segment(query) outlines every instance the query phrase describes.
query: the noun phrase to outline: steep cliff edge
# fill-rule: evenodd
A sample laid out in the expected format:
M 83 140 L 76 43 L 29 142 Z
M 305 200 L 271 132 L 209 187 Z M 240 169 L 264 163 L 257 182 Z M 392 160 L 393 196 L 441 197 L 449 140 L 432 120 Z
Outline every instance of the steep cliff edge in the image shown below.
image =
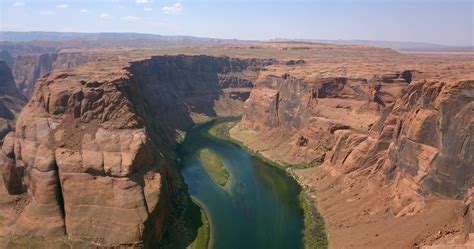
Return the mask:
M 139 82 L 147 104 L 149 114 L 160 127 L 160 137 L 167 139 L 166 144 L 172 144 L 182 138 L 183 133 L 202 118 L 220 116 L 237 116 L 243 114 L 243 104 L 254 85 L 253 81 L 256 79 L 260 68 L 276 62 L 272 60 L 236 59 L 224 57 L 198 56 L 157 56 L 147 60 L 138 61 L 130 65 L 130 70 L 133 74 L 134 79 Z
M 72 69 L 48 73 L 38 81 L 33 95 L 17 120 L 15 132 L 7 134 L 2 150 L 2 173 L 5 185 L 10 194 L 27 194 L 26 206 L 17 212 L 17 216 L 4 240 L 21 237 L 56 237 L 66 235 L 71 240 L 85 240 L 105 245 L 157 243 L 163 234 L 168 214 L 178 210 L 169 210 L 175 194 L 176 169 L 172 167 L 174 157 L 172 149 L 180 134 L 194 124 L 192 114 L 200 114 L 209 116 L 239 114 L 239 108 L 227 113 L 219 113 L 218 106 L 223 102 L 243 106 L 243 100 L 225 91 L 229 89 L 247 88 L 252 87 L 251 81 L 260 67 L 273 62 L 262 60 L 244 60 L 204 56 L 158 56 L 128 64 L 124 62 L 107 64 L 99 61 Z
M 0 116 L 0 139 L 2 140 L 8 132 L 14 129 L 14 125 L 16 118 L 25 104 L 26 104 L 27 98 L 31 97 L 35 83 L 41 76 L 53 70 L 58 70 L 71 68 L 85 63 L 92 58 L 79 53 L 64 53 L 42 54 L 19 55 L 13 58 L 7 50 L 0 50 L 0 57 L 1 63 L 0 68 L 1 99 Z
M 459 222 L 463 221 L 467 231 L 472 231 L 472 198 L 467 198 L 464 211 L 461 199 L 469 184 L 472 166 L 472 60 L 460 62 L 456 59 L 421 59 L 399 54 L 393 51 L 363 47 L 301 44 L 291 45 L 279 44 L 200 50 L 215 56 L 149 56 L 149 51 L 105 53 L 78 67 L 54 71 L 40 79 L 27 106 L 20 116 L 15 132 L 6 137 L 2 151 L 2 170 L 4 181 L 10 192 L 25 195 L 7 213 L 0 202 L 0 243 L 24 236 L 51 237 L 55 235 L 66 235 L 72 240 L 86 240 L 105 245 L 142 243 L 149 240 L 156 241 L 169 230 L 175 230 L 183 246 L 191 236 L 182 231 L 182 224 L 168 230 L 166 220 L 183 210 L 172 205 L 179 191 L 175 188 L 179 181 L 174 164 L 173 147 L 193 124 L 215 116 L 231 116 L 243 114 L 242 122 L 230 131 L 232 136 L 263 155 L 293 168 L 310 167 L 303 170 L 294 170 L 300 182 L 309 189 L 309 197 L 316 196 L 318 209 L 325 218 L 331 247 L 338 248 L 399 248 L 433 245 L 444 235 L 462 234 Z M 239 59 L 216 56 L 227 53 L 244 57 L 254 56 L 262 59 Z M 286 61 L 291 58 L 300 62 L 283 63 L 265 59 L 272 56 Z
M 430 245 L 443 247 L 456 245 L 460 248 L 469 248 L 465 243 L 472 245 L 472 241 L 465 241 L 472 232 L 470 223 L 461 224 L 463 220 L 472 221 L 472 212 L 462 210 L 470 210 L 471 203 L 463 204 L 460 200 L 472 186 L 473 144 L 471 137 L 473 133 L 473 81 L 435 82 L 420 81 L 409 84 L 405 94 L 390 107 L 388 115 L 383 115 L 378 122 L 382 126 L 376 126 L 367 134 L 355 131 L 336 131 L 337 141 L 321 168 L 304 170 L 298 173 L 306 185 L 316 188 L 321 202 L 318 206 L 327 219 L 329 230 L 333 237 L 333 245 L 337 247 L 352 243 L 362 247 L 370 245 L 382 245 L 386 247 L 419 247 L 423 245 Z M 347 207 L 346 202 L 355 207 L 349 217 L 336 214 Z M 328 196 L 339 196 L 333 199 Z
M 136 243 L 141 241 L 146 230 L 145 223 L 158 204 L 161 188 L 166 178 L 160 174 L 160 157 L 150 140 L 147 130 L 142 118 L 144 114 L 139 102 L 133 102 L 139 93 L 127 79 L 93 82 L 78 81 L 74 76 L 66 73 L 52 74 L 39 81 L 34 95 L 17 120 L 16 131 L 6 136 L 2 151 L 4 181 L 10 193 L 17 194 L 27 191 L 30 202 L 20 214 L 12 232 L 14 236 L 58 236 L 66 233 L 70 239 L 86 239 L 97 240 L 105 244 L 116 243 Z
M 318 207 L 326 221 L 330 246 L 336 248 L 348 247 L 365 248 L 375 246 L 396 248 L 435 244 L 440 238 L 454 234 L 463 238 L 461 226 L 462 198 L 472 184 L 473 168 L 473 98 L 474 84 L 471 72 L 464 70 L 473 66 L 459 62 L 457 71 L 451 71 L 454 63 L 447 61 L 435 63 L 414 58 L 423 62 L 418 64 L 400 63 L 391 69 L 384 63 L 374 65 L 375 71 L 365 70 L 369 66 L 356 61 L 349 67 L 333 67 L 324 63 L 293 67 L 272 67 L 261 73 L 251 94 L 245 105 L 245 110 L 241 123 L 230 130 L 231 136 L 262 155 L 289 167 L 299 177 L 299 181 L 310 190 L 310 195 L 317 196 Z
M 3 140 L 3 138 L 14 126 L 14 122 L 19 113 L 26 102 L 26 98 L 19 92 L 15 84 L 12 73 L 9 67 L 5 61 L 0 60 L 0 139 Z
M 376 121 L 380 111 L 384 106 L 392 104 L 394 100 L 406 87 L 408 83 L 402 78 L 396 83 L 385 83 L 371 78 L 341 77 L 324 77 L 313 79 L 298 78 L 286 73 L 279 75 L 261 73 L 256 86 L 245 105 L 245 110 L 240 126 L 235 128 L 233 134 L 264 155 L 283 164 L 310 164 L 323 162 L 327 153 L 334 145 L 336 141 L 334 134 L 337 130 L 352 130 L 367 131 Z M 252 135 L 253 131 L 258 133 Z M 240 127 L 241 131 L 237 131 Z
M 80 53 L 52 53 L 48 54 L 33 54 L 19 55 L 13 58 L 13 62 L 12 71 L 18 88 L 22 94 L 29 98 L 32 96 L 35 86 L 35 82 L 45 74 L 53 70 L 58 70 L 72 68 L 85 63 L 91 60 L 89 57 Z
M 409 85 L 407 92 L 395 104 L 387 117 L 382 117 L 380 129 L 374 129 L 378 134 L 374 137 L 353 133 L 338 134 L 338 141 L 326 163 L 329 167 L 346 172 L 366 170 L 372 174 L 381 172 L 387 182 L 393 182 L 395 211 L 399 216 L 419 211 L 423 202 L 418 201 L 422 196 L 439 195 L 455 198 L 463 197 L 472 183 L 471 179 L 474 174 L 473 162 L 474 142 L 472 138 L 474 130 L 474 81 L 461 81 L 452 83 L 430 82 L 416 82 Z

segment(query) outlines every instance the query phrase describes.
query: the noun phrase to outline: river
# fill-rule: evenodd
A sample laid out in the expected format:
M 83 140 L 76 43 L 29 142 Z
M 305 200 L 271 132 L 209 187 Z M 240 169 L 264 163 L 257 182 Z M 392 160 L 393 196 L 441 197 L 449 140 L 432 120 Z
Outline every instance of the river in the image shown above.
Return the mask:
M 294 249 L 303 248 L 303 225 L 304 215 L 298 197 L 301 190 L 297 182 L 281 169 L 266 163 L 239 146 L 230 142 L 211 137 L 206 131 L 211 128 L 215 121 L 196 127 L 189 132 L 178 150 L 182 166 L 182 174 L 189 189 L 190 195 L 199 201 L 206 212 L 210 223 L 211 230 L 210 249 Z M 224 189 L 213 182 L 202 165 L 198 158 L 198 151 L 203 148 L 211 148 L 221 159 L 230 175 L 230 177 Z

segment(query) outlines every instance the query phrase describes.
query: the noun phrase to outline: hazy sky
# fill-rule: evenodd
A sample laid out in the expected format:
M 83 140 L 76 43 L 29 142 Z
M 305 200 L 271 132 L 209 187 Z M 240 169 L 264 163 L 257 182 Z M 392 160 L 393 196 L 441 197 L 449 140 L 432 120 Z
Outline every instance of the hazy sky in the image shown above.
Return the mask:
M 358 39 L 400 41 L 417 41 L 453 45 L 473 45 L 474 9 L 474 0 L 324 0 L 277 1 L 261 0 L 254 1 L 246 0 L 192 0 L 172 1 L 150 0 L 65 0 L 61 1 L 51 0 L 0 0 L 1 15 L 0 20 L 0 29 L 4 31 L 62 31 L 85 32 L 134 32 L 173 35 L 186 35 L 221 38 L 256 39 L 288 38 L 295 39 Z

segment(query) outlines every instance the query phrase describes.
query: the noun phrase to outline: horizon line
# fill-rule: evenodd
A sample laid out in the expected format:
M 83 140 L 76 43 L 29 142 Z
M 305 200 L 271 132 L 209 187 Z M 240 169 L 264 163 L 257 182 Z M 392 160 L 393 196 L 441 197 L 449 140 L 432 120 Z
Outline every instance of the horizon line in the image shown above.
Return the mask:
M 313 38 L 292 38 L 278 37 L 261 40 L 259 39 L 225 38 L 198 36 L 181 34 L 165 35 L 157 33 L 128 32 L 120 32 L 106 31 L 94 32 L 72 31 L 55 31 L 35 30 L 27 31 L 5 30 L 0 30 L 0 33 L 47 33 L 68 34 L 66 33 L 75 34 L 127 34 L 146 35 L 150 35 L 168 37 L 186 37 L 203 39 L 226 40 L 233 40 L 247 42 L 271 42 L 276 40 L 291 41 L 314 42 L 339 42 L 373 42 L 396 43 L 404 43 L 406 44 L 411 43 L 421 45 L 426 45 L 446 47 L 457 48 L 474 47 L 474 44 L 456 45 L 451 45 L 439 43 L 435 43 L 426 41 L 392 40 L 373 40 L 364 38 L 342 39 Z M 0 41 L 11 41 L 9 40 L 3 40 L 0 35 Z

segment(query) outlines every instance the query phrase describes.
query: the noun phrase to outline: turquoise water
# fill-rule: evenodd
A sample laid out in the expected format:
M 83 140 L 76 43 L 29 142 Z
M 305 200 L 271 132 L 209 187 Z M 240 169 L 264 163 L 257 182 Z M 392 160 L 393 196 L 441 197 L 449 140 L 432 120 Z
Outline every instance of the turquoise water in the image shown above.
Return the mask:
M 300 192 L 300 188 L 296 182 L 282 170 L 266 163 L 246 151 L 237 145 L 211 137 L 207 134 L 207 130 L 214 124 L 213 122 L 197 127 L 189 132 L 178 150 L 183 167 L 182 173 L 191 195 L 202 203 L 210 221 L 211 229 L 211 235 L 210 248 L 215 249 L 284 249 L 294 249 L 303 248 L 303 211 L 299 204 L 298 196 Z M 203 148 L 209 148 L 215 151 L 223 161 L 230 177 L 224 189 L 212 181 L 198 159 L 197 152 Z

